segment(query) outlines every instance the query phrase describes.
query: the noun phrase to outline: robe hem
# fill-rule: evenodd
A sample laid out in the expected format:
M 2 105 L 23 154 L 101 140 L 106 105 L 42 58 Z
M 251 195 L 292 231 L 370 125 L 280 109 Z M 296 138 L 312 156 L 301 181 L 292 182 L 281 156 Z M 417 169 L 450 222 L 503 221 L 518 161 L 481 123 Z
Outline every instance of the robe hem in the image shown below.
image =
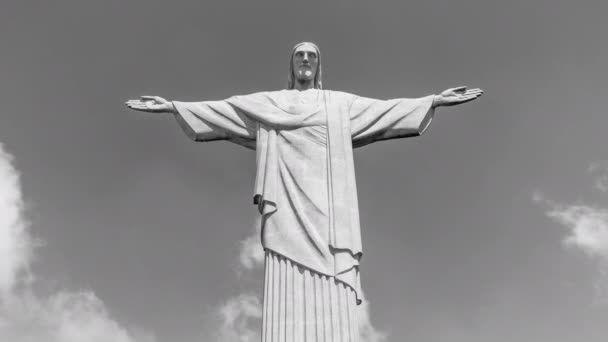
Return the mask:
M 299 267 L 304 268 L 310 272 L 322 275 L 333 278 L 336 283 L 340 283 L 352 289 L 356 296 L 356 302 L 359 306 L 363 301 L 360 295 L 359 290 L 355 289 L 352 285 L 346 282 L 341 280 L 334 275 L 326 274 L 325 272 L 321 272 L 317 270 L 315 270 L 296 261 L 291 258 L 270 248 L 264 247 L 264 251 L 268 251 L 289 260 L 291 262 Z M 351 269 L 350 267 L 349 270 L 357 268 L 358 270 L 358 265 L 354 265 Z

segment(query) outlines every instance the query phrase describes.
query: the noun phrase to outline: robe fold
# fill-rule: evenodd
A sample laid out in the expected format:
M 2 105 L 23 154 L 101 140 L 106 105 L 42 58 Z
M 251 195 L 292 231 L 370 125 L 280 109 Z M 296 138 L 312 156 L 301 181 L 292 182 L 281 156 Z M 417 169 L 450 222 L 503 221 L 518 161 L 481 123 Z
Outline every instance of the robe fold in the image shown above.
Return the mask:
M 223 101 L 183 102 L 174 101 L 177 121 L 188 136 L 195 141 L 227 140 L 256 151 L 257 170 L 254 191 L 254 202 L 258 207 L 258 223 L 261 227 L 263 248 L 288 259 L 293 263 L 307 268 L 327 277 L 332 277 L 353 289 L 357 304 L 362 302 L 359 275 L 359 264 L 362 254 L 361 237 L 353 155 L 352 149 L 378 141 L 420 135 L 425 131 L 433 117 L 433 95 L 416 99 L 375 100 L 337 91 L 312 89 L 307 91 L 286 90 L 231 97 Z

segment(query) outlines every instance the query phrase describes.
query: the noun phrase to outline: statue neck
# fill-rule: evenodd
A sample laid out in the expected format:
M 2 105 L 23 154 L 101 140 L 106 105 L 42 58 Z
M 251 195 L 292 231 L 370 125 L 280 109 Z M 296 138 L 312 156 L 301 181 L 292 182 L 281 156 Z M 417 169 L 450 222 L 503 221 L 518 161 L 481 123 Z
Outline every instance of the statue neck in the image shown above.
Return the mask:
M 295 84 L 294 85 L 294 89 L 301 91 L 310 89 L 314 89 L 314 79 L 312 80 L 296 80 Z

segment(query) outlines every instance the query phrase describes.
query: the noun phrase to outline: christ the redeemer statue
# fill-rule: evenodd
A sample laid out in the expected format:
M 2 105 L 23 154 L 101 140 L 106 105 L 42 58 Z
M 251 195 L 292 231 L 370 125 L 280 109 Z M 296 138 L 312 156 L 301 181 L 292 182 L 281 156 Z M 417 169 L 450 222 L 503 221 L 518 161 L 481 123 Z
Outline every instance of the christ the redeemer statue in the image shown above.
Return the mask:
M 358 338 L 356 307 L 361 301 L 359 263 L 362 255 L 355 173 L 352 149 L 383 140 L 418 136 L 426 130 L 432 119 L 436 107 L 454 105 L 472 101 L 483 94 L 482 89 L 453 88 L 436 95 L 413 99 L 377 100 L 322 88 L 321 58 L 319 49 L 313 43 L 300 43 L 293 48 L 290 59 L 287 89 L 233 97 L 220 101 L 188 102 L 168 101 L 158 96 L 144 96 L 139 100 L 128 100 L 127 107 L 145 112 L 173 114 L 186 134 L 195 141 L 227 140 L 256 151 L 257 169 L 253 202 L 258 208 L 258 221 L 261 228 L 261 242 L 265 252 L 265 268 L 262 342 L 355 342 Z

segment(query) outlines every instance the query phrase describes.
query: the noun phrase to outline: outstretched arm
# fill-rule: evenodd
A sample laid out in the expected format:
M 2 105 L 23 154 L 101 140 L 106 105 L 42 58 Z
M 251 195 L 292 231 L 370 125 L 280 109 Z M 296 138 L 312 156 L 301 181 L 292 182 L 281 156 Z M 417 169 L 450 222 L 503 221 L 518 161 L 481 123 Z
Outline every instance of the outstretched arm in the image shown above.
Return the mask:
M 360 147 L 378 141 L 391 139 L 411 137 L 421 135 L 428 127 L 433 118 L 435 109 L 441 106 L 451 106 L 471 101 L 484 94 L 481 89 L 474 89 L 468 90 L 464 87 L 449 88 L 438 95 L 432 95 L 420 98 L 405 99 L 380 100 L 361 97 L 356 97 L 352 102 L 350 108 L 351 128 L 353 147 Z
M 125 103 L 130 109 L 151 113 L 167 113 L 174 114 L 180 126 L 189 138 L 196 141 L 204 141 L 227 140 L 251 149 L 255 149 L 256 129 L 256 123 L 245 115 L 240 109 L 236 108 L 226 101 L 185 102 L 169 101 L 157 96 L 142 96 L 140 100 L 130 100 Z
M 416 136 L 422 134 L 429 125 L 433 117 L 435 110 L 433 106 L 434 99 L 434 95 L 429 95 L 421 98 L 381 100 L 362 97 L 356 97 L 350 106 L 349 113 L 351 121 L 350 124 L 353 147 L 360 147 L 378 141 Z

